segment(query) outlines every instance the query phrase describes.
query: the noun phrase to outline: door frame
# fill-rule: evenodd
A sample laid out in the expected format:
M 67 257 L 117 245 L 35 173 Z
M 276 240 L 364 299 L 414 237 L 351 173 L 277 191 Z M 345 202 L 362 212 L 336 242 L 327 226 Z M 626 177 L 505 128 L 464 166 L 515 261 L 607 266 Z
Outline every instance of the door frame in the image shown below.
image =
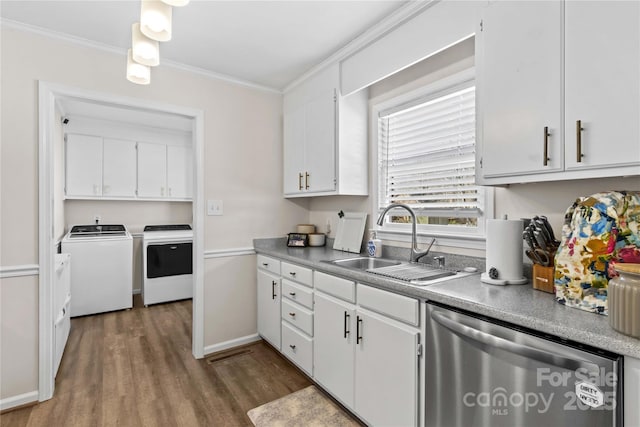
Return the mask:
M 194 239 L 193 243 L 194 267 L 192 330 L 192 355 L 198 359 L 204 357 L 204 182 L 203 156 L 204 152 L 204 114 L 203 110 L 118 95 L 95 92 L 49 82 L 38 81 L 39 143 L 39 229 L 38 233 L 39 245 L 39 351 L 39 402 L 52 398 L 55 387 L 54 368 L 54 344 L 53 293 L 54 262 L 56 238 L 53 234 L 54 196 L 54 174 L 53 143 L 54 139 L 56 102 L 63 98 L 74 98 L 131 109 L 174 114 L 190 118 L 192 122 L 193 170 L 194 187 L 192 207 Z

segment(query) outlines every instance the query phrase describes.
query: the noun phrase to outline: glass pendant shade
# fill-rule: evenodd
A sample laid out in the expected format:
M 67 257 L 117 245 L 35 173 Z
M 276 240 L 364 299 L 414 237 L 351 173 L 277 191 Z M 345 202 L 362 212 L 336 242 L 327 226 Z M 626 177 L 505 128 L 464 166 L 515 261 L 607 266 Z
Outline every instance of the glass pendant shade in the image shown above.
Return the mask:
M 142 0 L 141 7 L 140 30 L 147 37 L 157 41 L 165 42 L 171 39 L 172 10 L 171 6 L 159 0 Z
M 150 84 L 150 67 L 136 62 L 133 58 L 132 49 L 128 49 L 127 66 L 127 79 L 132 82 L 137 84 L 146 85 Z
M 149 66 L 155 66 L 159 65 L 159 42 L 148 38 L 140 30 L 140 24 L 135 22 L 132 26 L 132 56 L 135 61 L 141 64 Z
M 171 6 L 177 7 L 181 7 L 186 5 L 188 4 L 190 0 L 160 0 L 163 2 Z

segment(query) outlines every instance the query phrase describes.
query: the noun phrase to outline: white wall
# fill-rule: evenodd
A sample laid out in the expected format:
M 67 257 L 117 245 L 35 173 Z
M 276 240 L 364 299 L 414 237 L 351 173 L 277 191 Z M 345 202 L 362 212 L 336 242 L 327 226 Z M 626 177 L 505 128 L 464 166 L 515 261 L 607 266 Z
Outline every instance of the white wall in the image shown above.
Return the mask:
M 152 70 L 152 83 L 148 86 L 134 85 L 125 79 L 125 56 L 9 28 L 2 27 L 0 51 L 1 57 L 1 92 L 0 227 L 0 266 L 5 269 L 21 265 L 38 263 L 38 80 L 76 87 L 87 90 L 143 99 L 200 109 L 205 112 L 204 182 L 205 199 L 223 199 L 225 216 L 205 218 L 204 231 L 205 250 L 222 250 L 252 246 L 252 238 L 285 235 L 294 224 L 308 222 L 307 202 L 292 202 L 282 199 L 282 95 L 276 94 L 162 66 Z M 255 321 L 231 304 L 220 304 L 215 292 L 209 291 L 212 285 L 225 290 L 240 282 L 238 301 L 255 301 L 255 282 L 252 276 L 236 274 L 237 266 L 215 266 L 215 274 L 238 280 L 217 282 L 211 278 L 208 263 L 205 267 L 205 347 L 256 331 Z M 16 321 L 3 311 L 0 317 L 3 332 L 1 350 L 3 374 L 0 380 L 0 400 L 27 391 L 37 390 L 37 336 L 31 328 L 17 341 L 5 342 L 5 336 L 15 333 Z M 38 319 L 37 285 L 34 290 L 35 276 L 26 287 L 24 278 L 4 278 L 1 283 L 2 304 L 11 306 L 23 321 Z M 8 369 L 16 380 L 10 382 L 4 374 Z M 108 220 L 111 213 L 104 213 L 104 221 Z M 13 292 L 14 287 L 20 287 L 20 292 Z M 80 215 L 86 217 L 90 208 Z M 225 324 L 224 333 L 219 328 Z

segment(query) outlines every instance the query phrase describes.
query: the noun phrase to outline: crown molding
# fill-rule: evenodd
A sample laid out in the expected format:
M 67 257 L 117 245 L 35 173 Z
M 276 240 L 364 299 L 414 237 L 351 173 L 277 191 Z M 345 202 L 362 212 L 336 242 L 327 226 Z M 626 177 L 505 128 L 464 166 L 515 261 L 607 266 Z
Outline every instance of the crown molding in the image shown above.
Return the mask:
M 407 5 L 395 11 L 385 18 L 361 34 L 357 36 L 349 43 L 287 85 L 283 90 L 284 94 L 289 91 L 307 79 L 330 65 L 343 60 L 376 41 L 404 23 L 441 0 L 410 0 Z
M 4 18 L 0 18 L 0 28 L 8 28 L 33 33 L 41 36 L 66 42 L 126 57 L 128 50 L 114 46 L 67 34 L 24 23 Z M 163 59 L 158 67 L 164 66 L 200 75 L 211 79 L 224 81 L 253 89 L 280 94 L 284 93 L 279 89 L 262 85 L 223 74 L 214 72 L 174 61 Z

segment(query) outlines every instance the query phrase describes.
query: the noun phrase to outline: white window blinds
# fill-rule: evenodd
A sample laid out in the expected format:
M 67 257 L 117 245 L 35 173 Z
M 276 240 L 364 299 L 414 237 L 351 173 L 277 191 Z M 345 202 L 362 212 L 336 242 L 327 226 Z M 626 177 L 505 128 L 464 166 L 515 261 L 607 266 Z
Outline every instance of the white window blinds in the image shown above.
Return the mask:
M 432 216 L 463 217 L 477 217 L 482 214 L 478 193 L 479 189 L 475 184 L 475 87 L 472 81 L 380 113 L 378 122 L 379 140 L 379 210 L 391 203 L 409 204 L 418 214 Z

